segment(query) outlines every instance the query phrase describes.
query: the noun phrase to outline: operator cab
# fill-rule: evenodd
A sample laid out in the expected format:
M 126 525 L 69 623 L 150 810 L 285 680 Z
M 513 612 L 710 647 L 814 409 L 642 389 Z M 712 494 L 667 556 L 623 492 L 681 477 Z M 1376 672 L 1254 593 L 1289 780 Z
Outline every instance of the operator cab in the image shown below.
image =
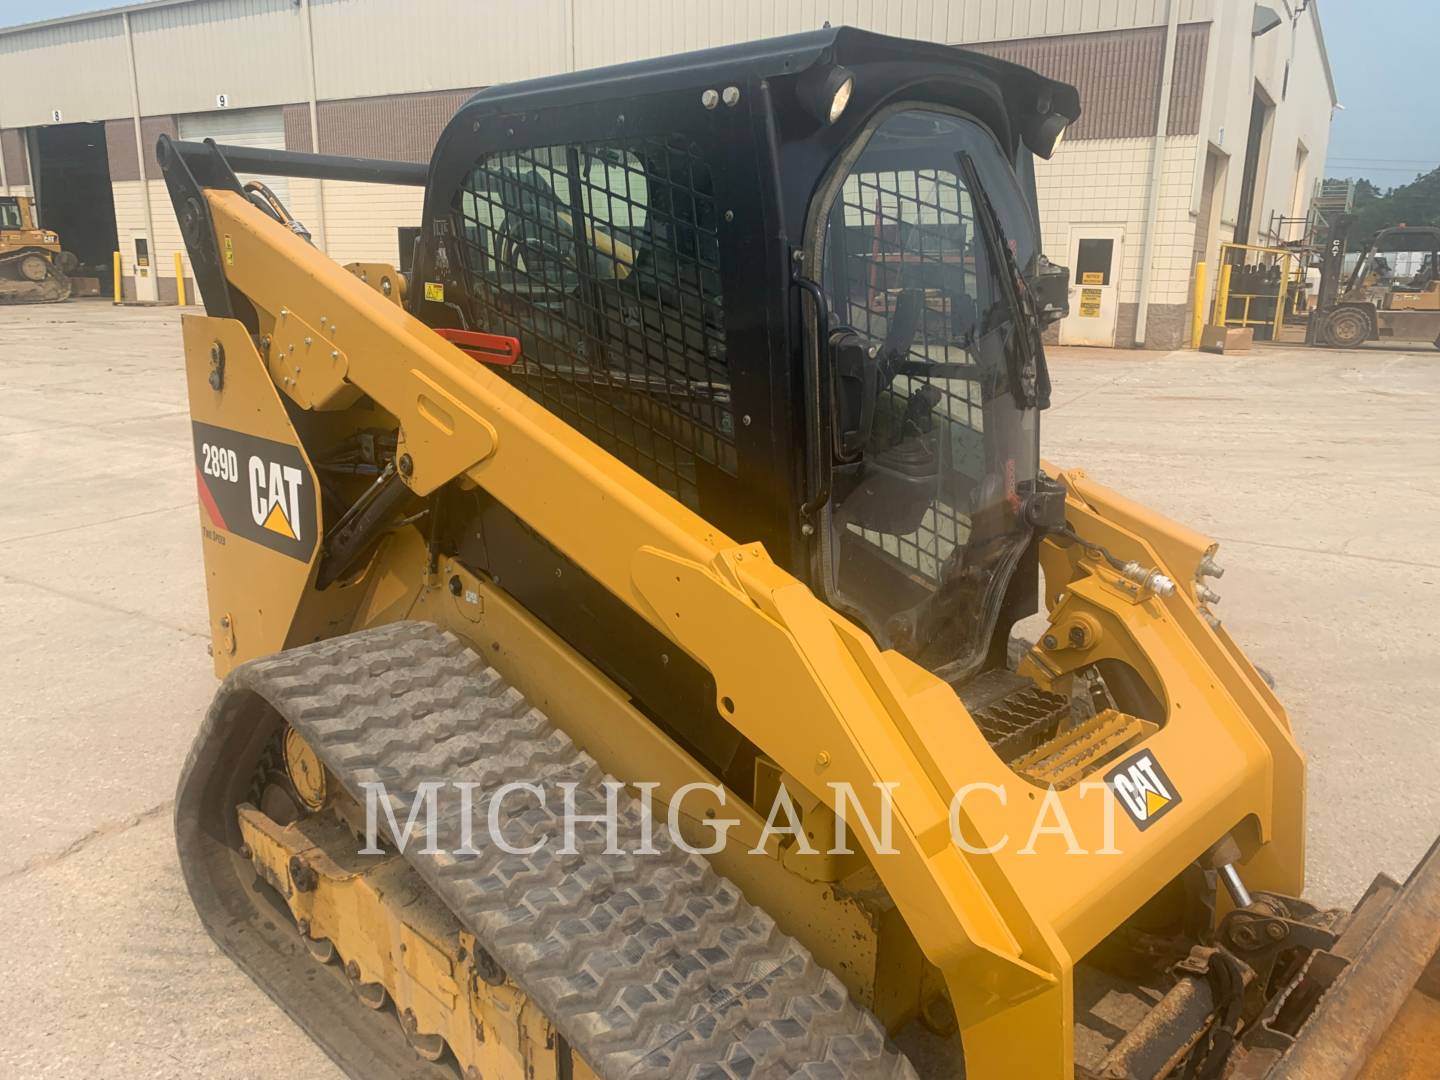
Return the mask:
M 28 227 L 23 220 L 20 200 L 16 197 L 9 196 L 0 198 L 0 230 L 18 230 Z
M 1398 226 L 1378 232 L 1357 259 L 1352 271 L 1346 291 L 1347 299 L 1365 293 L 1368 298 L 1378 300 L 1381 308 L 1391 307 L 1382 293 L 1366 293 L 1367 290 L 1381 290 L 1403 294 L 1416 294 L 1428 292 L 1437 280 L 1435 269 L 1437 257 L 1440 253 L 1440 228 Z M 1437 297 L 1436 307 L 1440 307 L 1440 296 Z
M 1003 655 L 1011 623 L 1036 609 L 1035 518 L 1060 504 L 1039 473 L 1038 414 L 1050 392 L 1039 330 L 1063 315 L 1069 275 L 1042 256 L 1031 155 L 1048 156 L 1079 109 L 1075 89 L 991 57 L 843 28 L 491 88 L 475 96 L 450 122 L 434 153 L 408 305 L 427 324 L 517 337 L 523 357 L 495 371 L 729 535 L 753 541 L 876 638 L 958 683 Z

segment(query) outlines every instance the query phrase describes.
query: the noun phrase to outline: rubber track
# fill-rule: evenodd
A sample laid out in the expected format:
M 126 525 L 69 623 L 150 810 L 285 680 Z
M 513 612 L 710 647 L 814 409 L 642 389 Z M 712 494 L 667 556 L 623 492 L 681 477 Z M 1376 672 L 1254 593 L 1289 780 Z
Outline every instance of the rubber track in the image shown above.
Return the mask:
M 210 715 L 223 712 L 227 696 L 249 691 L 266 700 L 303 735 L 351 794 L 363 802 L 366 782 L 382 781 L 401 828 L 422 781 L 475 782 L 474 854 L 459 856 L 459 796 L 453 787 L 440 789 L 438 855 L 420 854 L 423 838 L 412 836 L 404 854 L 522 990 L 539 1004 L 571 1046 L 604 1078 L 764 1078 L 797 1076 L 821 1080 L 915 1077 L 910 1062 L 890 1045 L 878 1020 L 851 1001 L 843 984 L 699 856 L 675 847 L 662 820 L 654 822 L 654 855 L 627 854 L 640 847 L 640 804 L 621 791 L 619 854 L 607 855 L 604 824 L 577 823 L 574 855 L 562 855 L 563 783 L 573 783 L 578 814 L 604 813 L 606 773 L 457 637 L 429 623 L 396 623 L 276 654 L 235 668 L 222 687 Z M 514 848 L 550 838 L 534 855 L 511 855 L 487 843 L 484 814 L 490 793 L 509 780 L 537 783 L 547 792 L 546 806 L 524 791 L 505 799 L 501 832 Z

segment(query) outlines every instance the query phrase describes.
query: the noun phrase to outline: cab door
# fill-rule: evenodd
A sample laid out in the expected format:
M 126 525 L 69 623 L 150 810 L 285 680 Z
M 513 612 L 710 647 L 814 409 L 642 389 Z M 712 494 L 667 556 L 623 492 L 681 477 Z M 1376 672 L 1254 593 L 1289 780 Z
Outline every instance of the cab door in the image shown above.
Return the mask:
M 1073 268 L 1069 315 L 1061 322 L 1059 332 L 1061 345 L 1115 346 L 1120 276 L 1123 263 L 1124 226 L 1078 225 L 1070 229 L 1070 260 Z

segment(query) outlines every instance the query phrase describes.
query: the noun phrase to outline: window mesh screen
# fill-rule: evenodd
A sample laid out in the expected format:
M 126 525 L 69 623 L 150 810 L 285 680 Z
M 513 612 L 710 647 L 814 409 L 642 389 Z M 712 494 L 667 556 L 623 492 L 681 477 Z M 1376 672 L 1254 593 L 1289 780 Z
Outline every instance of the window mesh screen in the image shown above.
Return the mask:
M 690 507 L 699 507 L 697 469 L 702 462 L 733 475 L 736 470 L 729 379 L 725 347 L 717 214 L 710 171 L 688 140 L 673 137 L 533 148 L 489 155 L 477 162 L 459 194 L 461 245 L 478 322 L 483 329 L 521 339 L 524 359 L 501 373 L 570 424 Z
M 830 296 L 841 319 L 878 344 L 885 341 L 902 292 L 911 292 L 920 303 L 920 325 L 906 352 L 907 363 L 880 395 L 870 451 L 924 446 L 936 471 L 934 497 L 915 521 L 915 529 L 901 533 L 883 532 L 850 520 L 845 527 L 932 583 L 940 581 L 946 561 L 971 535 L 971 491 L 986 475 L 982 389 L 973 354 L 988 286 L 983 247 L 974 242 L 974 217 L 969 194 L 955 172 L 926 168 L 896 171 L 855 171 L 845 181 L 830 215 L 828 277 Z

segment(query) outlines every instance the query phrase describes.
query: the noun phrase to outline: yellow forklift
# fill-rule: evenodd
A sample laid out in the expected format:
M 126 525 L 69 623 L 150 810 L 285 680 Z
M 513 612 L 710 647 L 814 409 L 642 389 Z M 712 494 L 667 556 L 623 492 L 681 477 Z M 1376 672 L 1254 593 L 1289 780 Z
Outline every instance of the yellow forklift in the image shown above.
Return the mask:
M 1319 303 L 1311 319 L 1311 337 L 1314 344 L 1353 349 L 1369 341 L 1430 342 L 1440 349 L 1440 228 L 1400 226 L 1380 230 L 1366 243 L 1348 277 L 1343 273 L 1347 219 L 1340 219 L 1323 261 Z

